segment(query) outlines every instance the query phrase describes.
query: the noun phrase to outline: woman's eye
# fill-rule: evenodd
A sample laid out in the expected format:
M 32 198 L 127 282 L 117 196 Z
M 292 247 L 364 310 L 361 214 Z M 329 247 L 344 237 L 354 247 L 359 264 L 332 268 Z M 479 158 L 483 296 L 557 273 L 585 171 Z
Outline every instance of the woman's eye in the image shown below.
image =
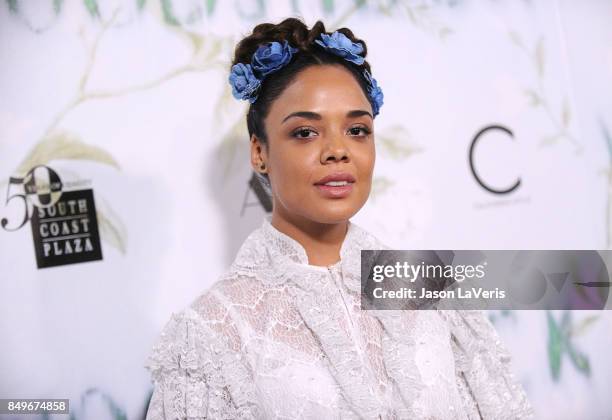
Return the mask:
M 308 134 L 313 133 L 317 134 L 312 130 L 307 128 L 301 128 L 299 129 L 294 131 L 292 135 L 295 137 L 300 138 L 306 138 L 313 137 L 313 136 Z
M 370 134 L 371 132 L 370 130 L 365 127 L 353 127 L 349 129 L 349 133 L 352 135 L 359 136 L 366 136 Z

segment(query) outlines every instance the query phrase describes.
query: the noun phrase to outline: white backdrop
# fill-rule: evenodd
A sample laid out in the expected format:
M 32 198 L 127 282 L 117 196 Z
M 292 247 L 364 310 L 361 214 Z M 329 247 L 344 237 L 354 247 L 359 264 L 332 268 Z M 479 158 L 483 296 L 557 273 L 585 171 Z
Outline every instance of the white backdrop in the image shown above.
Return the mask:
M 310 26 L 320 17 L 330 30 L 346 25 L 367 42 L 373 73 L 385 93 L 385 103 L 376 121 L 377 160 L 372 198 L 353 220 L 398 249 L 608 249 L 612 240 L 609 199 L 612 179 L 612 2 L 601 0 L 580 1 L 362 1 L 236 0 L 232 2 L 161 0 L 106 1 L 10 0 L 0 3 L 0 216 L 14 229 L 24 214 L 23 202 L 10 198 L 9 176 L 20 177 L 36 164 L 45 164 L 58 173 L 65 184 L 72 181 L 93 189 L 104 259 L 38 269 L 30 223 L 13 231 L 0 228 L 0 398 L 71 398 L 75 418 L 141 418 L 152 386 L 143 365 L 152 343 L 172 312 L 183 308 L 225 272 L 246 235 L 260 225 L 264 210 L 249 187 L 248 138 L 243 116 L 247 105 L 231 98 L 227 78 L 233 45 L 258 22 L 279 20 L 290 15 L 302 16 Z M 609 391 L 612 387 L 612 314 L 574 312 L 564 336 L 582 356 L 580 364 L 565 351 L 555 369 L 546 312 L 490 313 L 513 355 L 514 367 L 541 419 L 611 418 Z M 513 136 L 498 130 L 487 131 L 479 140 L 472 159 L 479 176 L 489 186 L 502 190 L 520 179 L 520 187 L 507 194 L 492 194 L 478 184 L 470 169 L 468 151 L 477 132 L 494 124 L 507 128 Z

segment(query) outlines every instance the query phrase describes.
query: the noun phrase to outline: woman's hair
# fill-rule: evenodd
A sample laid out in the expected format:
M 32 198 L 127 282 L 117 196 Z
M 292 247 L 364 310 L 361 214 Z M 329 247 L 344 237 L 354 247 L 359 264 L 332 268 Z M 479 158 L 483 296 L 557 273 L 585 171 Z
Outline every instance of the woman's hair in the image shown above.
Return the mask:
M 232 65 L 240 63 L 246 64 L 251 63 L 254 52 L 263 44 L 275 41 L 281 43 L 285 40 L 293 47 L 298 49 L 290 63 L 281 69 L 266 77 L 263 81 L 256 101 L 250 105 L 247 115 L 247 125 L 250 138 L 254 133 L 267 148 L 268 140 L 264 125 L 264 120 L 273 101 L 281 95 L 284 90 L 302 70 L 314 65 L 331 64 L 338 64 L 343 66 L 353 74 L 361 87 L 365 95 L 368 99 L 368 85 L 362 73 L 364 69 L 370 72 L 370 67 L 366 60 L 362 65 L 357 65 L 326 51 L 314 42 L 322 33 L 326 33 L 324 23 L 319 20 L 309 29 L 301 20 L 294 18 L 288 18 L 277 24 L 263 23 L 255 26 L 252 33 L 240 41 L 236 47 Z M 354 42 L 360 42 L 363 46 L 363 52 L 361 56 L 365 57 L 367 53 L 367 48 L 364 41 L 355 37 L 351 30 L 347 28 L 341 28 L 337 30 Z

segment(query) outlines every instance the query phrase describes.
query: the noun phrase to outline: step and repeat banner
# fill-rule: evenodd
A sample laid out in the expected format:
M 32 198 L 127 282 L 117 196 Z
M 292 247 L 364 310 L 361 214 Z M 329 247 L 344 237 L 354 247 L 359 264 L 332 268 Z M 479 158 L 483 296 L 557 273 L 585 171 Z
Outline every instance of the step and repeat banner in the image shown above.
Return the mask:
M 545 1 L 377 0 L 342 1 L 258 0 L 109 0 L 5 0 L 0 7 L 0 398 L 69 398 L 73 418 L 141 419 L 153 389 L 144 362 L 164 323 L 208 288 L 228 267 L 246 236 L 260 225 L 271 204 L 250 169 L 244 102 L 233 99 L 227 79 L 234 45 L 258 23 L 300 15 L 309 26 L 321 18 L 330 31 L 346 25 L 368 44 L 368 60 L 385 96 L 385 105 L 376 120 L 377 161 L 371 199 L 353 220 L 395 249 L 605 250 L 611 247 L 612 121 L 612 3 L 608 1 Z M 541 419 L 610 418 L 612 379 L 612 314 L 604 311 L 511 311 L 499 309 L 487 312 L 513 355 L 513 367 Z

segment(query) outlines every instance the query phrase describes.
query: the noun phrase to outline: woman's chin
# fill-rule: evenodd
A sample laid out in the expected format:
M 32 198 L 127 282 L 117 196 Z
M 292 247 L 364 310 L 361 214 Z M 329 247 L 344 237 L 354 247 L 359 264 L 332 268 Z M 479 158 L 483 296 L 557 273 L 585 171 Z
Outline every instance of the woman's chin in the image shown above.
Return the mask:
M 320 204 L 317 209 L 313 211 L 313 215 L 312 219 L 320 223 L 332 224 L 345 222 L 355 215 L 361 207 L 357 205 L 352 201 L 343 201 L 337 200 L 330 202 L 330 200 L 326 200 L 326 202 Z

